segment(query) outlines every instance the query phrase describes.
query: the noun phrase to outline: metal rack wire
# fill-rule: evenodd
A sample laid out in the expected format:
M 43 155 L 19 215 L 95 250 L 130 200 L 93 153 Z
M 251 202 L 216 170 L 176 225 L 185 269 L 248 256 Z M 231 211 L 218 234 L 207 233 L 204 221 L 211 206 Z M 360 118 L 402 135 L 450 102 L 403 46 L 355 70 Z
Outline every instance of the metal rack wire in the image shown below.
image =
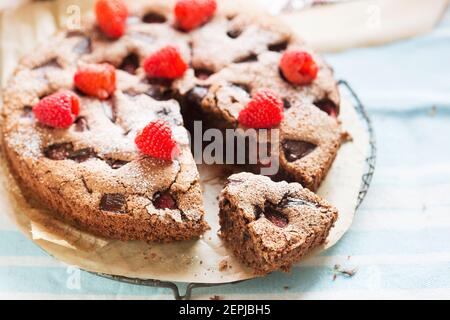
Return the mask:
M 377 149 L 375 135 L 371 120 L 366 109 L 353 89 L 346 80 L 339 80 L 337 84 L 347 90 L 354 102 L 355 109 L 360 117 L 363 121 L 369 136 L 369 148 L 366 160 L 366 170 L 362 177 L 361 186 L 358 196 L 356 209 L 358 209 L 367 195 L 372 179 L 375 170 Z M 214 287 L 224 285 L 237 284 L 245 281 L 246 280 L 236 282 L 217 284 L 195 283 L 187 284 L 184 294 L 180 294 L 180 288 L 176 283 L 151 279 L 137 279 L 120 276 L 96 273 L 93 274 L 109 279 L 129 284 L 151 287 L 166 288 L 172 290 L 175 300 L 189 300 L 192 296 L 193 290 L 201 288 Z

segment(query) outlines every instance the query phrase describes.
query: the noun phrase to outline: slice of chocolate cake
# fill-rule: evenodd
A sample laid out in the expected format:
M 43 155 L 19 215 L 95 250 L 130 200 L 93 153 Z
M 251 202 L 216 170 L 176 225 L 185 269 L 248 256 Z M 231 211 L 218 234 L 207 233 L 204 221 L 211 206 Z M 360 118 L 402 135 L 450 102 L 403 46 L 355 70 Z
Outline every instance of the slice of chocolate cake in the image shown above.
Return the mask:
M 337 209 L 332 206 L 322 199 L 297 183 L 273 182 L 269 178 L 248 173 L 241 173 L 230 176 L 220 198 L 220 234 L 226 244 L 243 263 L 254 269 L 256 274 L 265 274 L 279 269 L 287 271 L 304 256 L 320 245 L 324 243 L 338 215 Z
M 197 120 L 203 120 L 210 127 L 223 129 L 249 129 L 238 122 L 239 114 L 246 106 L 258 91 L 269 88 L 281 98 L 284 104 L 284 119 L 278 127 L 280 140 L 276 142 L 275 150 L 278 154 L 280 169 L 273 179 L 278 180 L 296 181 L 313 191 L 317 190 L 330 168 L 345 137 L 339 123 L 336 118 L 339 113 L 340 98 L 331 69 L 317 56 L 316 60 L 320 67 L 317 78 L 310 85 L 302 86 L 296 86 L 291 84 L 282 77 L 279 70 L 278 63 L 282 55 L 277 52 L 268 51 L 257 56 L 257 60 L 249 62 L 234 63 L 205 79 L 198 79 L 194 77 L 192 72 L 175 83 L 176 89 L 184 98 L 180 101 L 185 114 Z M 244 170 L 259 173 L 259 168 L 246 168 Z

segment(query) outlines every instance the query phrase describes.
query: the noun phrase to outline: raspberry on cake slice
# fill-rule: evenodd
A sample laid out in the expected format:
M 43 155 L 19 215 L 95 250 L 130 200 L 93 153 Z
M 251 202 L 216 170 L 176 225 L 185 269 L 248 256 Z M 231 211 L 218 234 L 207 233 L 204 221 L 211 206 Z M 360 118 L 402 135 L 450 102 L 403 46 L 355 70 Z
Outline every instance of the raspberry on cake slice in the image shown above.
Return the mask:
M 280 63 L 280 69 L 286 79 L 290 82 L 294 84 L 301 85 L 309 85 L 316 79 L 318 71 L 318 67 L 313 58 L 309 53 L 305 51 L 295 50 L 287 50 L 282 56 Z
M 275 182 L 266 177 L 245 173 L 241 173 L 230 176 L 227 183 L 220 196 L 220 235 L 226 244 L 243 263 L 253 269 L 256 274 L 263 275 L 278 270 L 287 271 L 315 248 L 323 244 L 338 216 L 338 211 L 324 200 L 297 183 Z
M 238 117 L 238 123 L 250 128 L 270 128 L 278 126 L 281 122 L 283 118 L 283 102 L 274 92 L 269 89 L 262 89 L 255 94 L 243 110 L 241 110 Z

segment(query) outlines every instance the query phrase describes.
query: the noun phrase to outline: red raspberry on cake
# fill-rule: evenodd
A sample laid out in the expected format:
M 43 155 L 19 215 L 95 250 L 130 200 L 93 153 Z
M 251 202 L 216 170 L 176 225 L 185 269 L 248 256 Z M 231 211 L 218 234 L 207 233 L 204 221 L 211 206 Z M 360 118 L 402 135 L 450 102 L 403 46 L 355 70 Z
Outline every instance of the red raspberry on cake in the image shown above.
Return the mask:
M 147 75 L 152 78 L 157 78 L 174 79 L 182 77 L 188 68 L 187 64 L 184 60 L 178 48 L 169 45 L 155 52 L 145 59 L 144 64 L 144 68 Z
M 128 17 L 128 10 L 126 5 L 123 0 L 97 0 L 95 8 L 97 22 L 100 28 L 104 34 L 111 38 L 119 38 L 125 33 L 126 25 L 126 21 Z
M 308 85 L 313 82 L 316 78 L 318 73 L 318 67 L 313 58 L 309 53 L 303 51 L 295 50 L 289 50 L 284 53 L 281 59 L 280 64 L 280 68 L 285 78 L 290 82 L 297 85 Z
M 206 23 L 213 17 L 215 12 L 217 8 L 217 4 L 215 0 L 180 0 L 176 3 L 174 11 L 176 19 L 177 24 L 179 28 L 185 31 L 190 31 Z
M 274 92 L 268 89 L 262 89 L 254 95 L 250 102 L 247 105 L 239 114 L 238 119 L 239 123 L 250 128 L 271 128 L 280 124 L 283 118 L 283 102 Z
M 157 120 L 149 123 L 142 131 L 138 133 L 135 139 L 136 146 L 142 153 L 155 158 L 170 161 L 174 159 L 179 153 L 179 148 L 173 136 L 172 131 L 168 124 L 162 120 Z
M 45 125 L 56 128 L 67 128 L 71 126 L 75 120 L 76 117 L 79 113 L 79 107 L 80 103 L 77 95 L 69 91 L 62 91 L 43 98 L 40 102 L 33 107 L 33 113 L 39 122 Z
M 115 67 L 109 64 L 105 63 L 103 64 L 90 64 L 79 67 L 74 77 L 75 86 L 82 92 L 90 96 L 96 97 L 100 99 L 106 99 L 113 94 L 116 88 L 116 72 Z

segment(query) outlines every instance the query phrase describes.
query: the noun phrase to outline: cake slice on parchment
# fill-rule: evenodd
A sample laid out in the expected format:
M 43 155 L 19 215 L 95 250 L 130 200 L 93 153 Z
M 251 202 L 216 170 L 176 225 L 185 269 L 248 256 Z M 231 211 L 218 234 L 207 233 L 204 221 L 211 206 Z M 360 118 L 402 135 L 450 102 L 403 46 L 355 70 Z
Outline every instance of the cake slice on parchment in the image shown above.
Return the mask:
M 338 216 L 337 209 L 298 183 L 273 182 L 269 178 L 248 173 L 241 173 L 230 176 L 226 185 L 220 196 L 220 235 L 227 245 L 242 262 L 253 269 L 258 274 L 265 274 L 279 269 L 287 271 L 303 257 L 317 247 L 325 242 L 330 230 Z

